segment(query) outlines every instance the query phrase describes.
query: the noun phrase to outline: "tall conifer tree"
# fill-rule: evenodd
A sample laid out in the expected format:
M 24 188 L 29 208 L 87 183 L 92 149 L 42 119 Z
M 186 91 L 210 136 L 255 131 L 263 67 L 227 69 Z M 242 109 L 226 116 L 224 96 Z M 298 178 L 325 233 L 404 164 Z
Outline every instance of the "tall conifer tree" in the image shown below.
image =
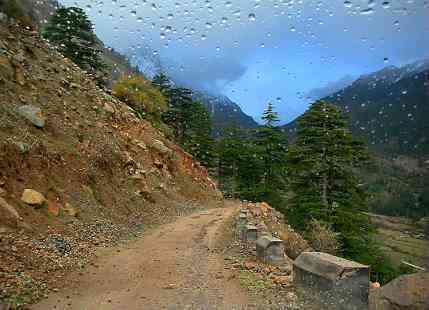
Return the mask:
M 354 169 L 365 162 L 366 152 L 362 144 L 353 138 L 339 109 L 335 106 L 324 101 L 320 101 L 313 104 L 305 114 L 299 119 L 299 125 L 296 140 L 289 148 L 288 157 L 288 170 L 292 189 L 295 195 L 293 200 L 294 204 L 289 211 L 289 221 L 301 230 L 305 230 L 308 223 L 314 218 L 323 221 L 332 225 L 333 229 L 340 233 L 346 256 L 356 258 L 369 248 L 372 243 L 372 228 L 369 218 L 365 213 L 367 209 L 366 196 L 356 175 Z

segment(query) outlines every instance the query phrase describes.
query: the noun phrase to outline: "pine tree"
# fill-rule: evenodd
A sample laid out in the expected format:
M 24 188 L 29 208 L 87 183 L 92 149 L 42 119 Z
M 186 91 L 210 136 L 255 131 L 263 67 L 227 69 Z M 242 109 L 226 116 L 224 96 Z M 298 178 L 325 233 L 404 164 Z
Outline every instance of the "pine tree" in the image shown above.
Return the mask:
M 164 73 L 160 73 L 156 75 L 155 75 L 153 79 L 152 80 L 153 85 L 159 89 L 162 93 L 168 97 L 171 90 L 173 86 L 172 87 L 172 83 L 169 77 Z
M 184 148 L 189 152 L 206 167 L 214 167 L 214 141 L 211 135 L 212 127 L 212 123 L 210 115 L 202 103 L 198 102 L 192 102 L 188 119 L 186 119 L 186 124 L 184 134 Z
M 164 115 L 164 120 L 166 124 L 173 128 L 175 138 L 178 143 L 183 146 L 185 142 L 186 137 L 186 133 L 192 124 L 191 124 L 193 100 L 192 99 L 192 91 L 189 89 L 181 87 L 176 87 L 170 89 L 167 94 L 168 101 L 169 105 L 169 109 Z
M 365 162 L 366 153 L 362 144 L 353 138 L 339 109 L 335 106 L 326 102 L 320 101 L 313 104 L 310 108 L 299 120 L 299 125 L 296 140 L 289 148 L 287 159 L 291 187 L 294 193 L 293 206 L 289 211 L 289 221 L 300 230 L 305 230 L 312 218 L 328 223 L 336 231 L 340 233 L 342 243 L 344 247 L 344 255 L 353 258 L 358 257 L 370 247 L 373 230 L 368 216 L 363 212 L 367 212 L 366 196 L 354 172 L 355 168 Z
M 101 60 L 100 55 L 100 51 L 97 47 L 97 39 L 93 31 L 93 26 L 83 9 L 75 7 L 68 8 L 59 8 L 49 21 L 42 33 L 43 37 L 58 46 L 59 51 L 65 56 L 69 58 L 80 67 L 85 70 L 92 72 L 106 68 Z
M 248 134 L 242 129 L 232 122 L 229 126 L 222 130 L 220 137 L 217 141 L 216 148 L 216 153 L 218 157 L 218 179 L 221 189 L 227 196 L 238 197 L 245 199 L 250 199 L 247 197 L 243 197 L 242 192 L 247 190 L 245 189 L 250 187 L 244 184 L 246 171 L 249 170 L 244 167 L 243 161 L 246 145 L 248 145 Z M 255 161 L 247 162 L 250 165 Z
M 285 189 L 286 171 L 286 163 L 287 141 L 286 135 L 276 125 L 279 121 L 278 114 L 274 111 L 274 107 L 272 103 L 269 103 L 262 117 L 264 125 L 258 128 L 257 133 L 256 143 L 260 146 L 261 150 L 260 150 L 264 168 L 263 187 L 264 194 L 261 198 L 275 205 L 280 203 L 279 194 Z
M 212 126 L 212 121 L 210 115 L 202 103 L 193 101 L 192 96 L 192 90 L 179 87 L 174 87 L 172 82 L 168 76 L 164 73 L 159 73 L 152 79 L 152 84 L 160 90 L 167 99 L 169 107 L 168 111 L 164 113 L 163 118 L 166 124 L 173 128 L 175 140 L 205 166 L 210 167 L 214 167 L 214 141 L 211 136 Z

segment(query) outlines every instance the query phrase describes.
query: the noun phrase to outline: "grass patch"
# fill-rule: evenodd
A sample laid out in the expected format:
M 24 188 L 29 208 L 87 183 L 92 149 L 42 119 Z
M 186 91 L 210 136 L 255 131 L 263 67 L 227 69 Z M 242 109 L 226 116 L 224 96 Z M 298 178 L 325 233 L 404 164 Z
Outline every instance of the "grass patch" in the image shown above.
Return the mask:
M 258 277 L 258 275 L 252 272 L 245 270 L 241 270 L 239 276 L 239 280 L 241 285 L 246 288 L 250 291 L 255 293 L 259 292 L 273 288 L 273 284 L 268 280 Z

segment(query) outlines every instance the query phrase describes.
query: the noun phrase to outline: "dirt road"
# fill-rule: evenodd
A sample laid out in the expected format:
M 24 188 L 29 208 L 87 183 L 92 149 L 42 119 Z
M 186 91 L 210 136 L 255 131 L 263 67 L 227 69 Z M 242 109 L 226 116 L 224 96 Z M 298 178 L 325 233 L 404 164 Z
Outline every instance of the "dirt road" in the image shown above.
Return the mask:
M 119 309 L 139 310 L 154 309 L 247 309 L 247 295 L 239 286 L 236 279 L 232 278 L 229 270 L 224 268 L 224 260 L 217 247 L 217 240 L 225 227 L 224 223 L 236 209 L 232 206 L 226 208 L 204 211 L 179 219 L 172 223 L 159 227 L 140 239 L 129 243 L 127 246 L 112 250 L 98 258 L 96 265 L 89 268 L 79 275 L 70 276 L 66 288 L 31 308 L 43 310 L 54 309 L 98 310 Z

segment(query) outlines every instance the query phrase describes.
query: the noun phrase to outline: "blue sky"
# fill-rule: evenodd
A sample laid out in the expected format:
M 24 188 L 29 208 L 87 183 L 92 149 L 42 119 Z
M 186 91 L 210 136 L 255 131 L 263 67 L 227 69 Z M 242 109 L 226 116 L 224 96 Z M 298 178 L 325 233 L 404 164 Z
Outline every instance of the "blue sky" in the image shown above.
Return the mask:
M 75 5 L 85 8 L 94 24 L 98 35 L 105 43 L 141 62 L 149 58 L 159 58 L 165 70 L 176 80 L 188 86 L 225 94 L 240 105 L 245 112 L 258 119 L 268 101 L 275 103 L 283 122 L 288 122 L 303 112 L 311 100 L 306 95 L 310 90 L 340 79 L 346 75 L 356 76 L 377 70 L 387 65 L 401 65 L 429 56 L 429 0 L 399 0 L 391 1 L 365 0 L 215 0 L 103 0 L 60 0 L 64 5 Z

